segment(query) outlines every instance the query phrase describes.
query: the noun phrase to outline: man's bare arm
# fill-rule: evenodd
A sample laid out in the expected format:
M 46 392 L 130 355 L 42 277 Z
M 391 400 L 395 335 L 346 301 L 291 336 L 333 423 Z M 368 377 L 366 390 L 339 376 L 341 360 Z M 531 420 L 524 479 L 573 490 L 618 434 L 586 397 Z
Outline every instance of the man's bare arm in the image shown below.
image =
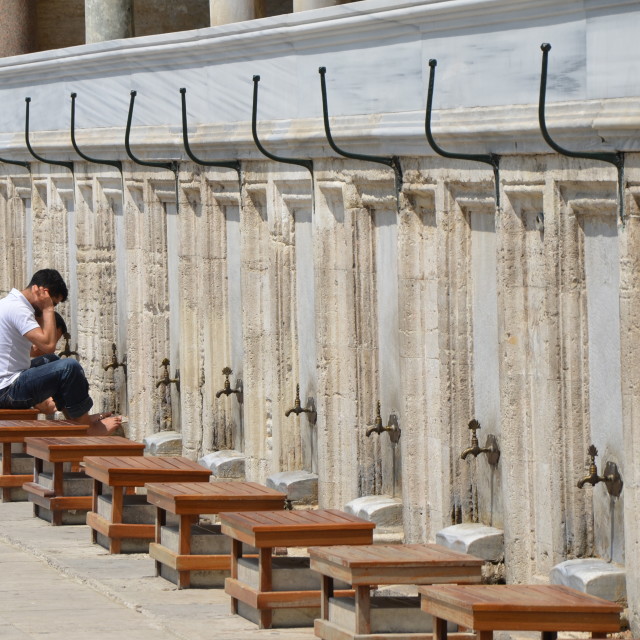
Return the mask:
M 46 288 L 34 285 L 31 290 L 35 304 L 42 310 L 42 323 L 41 327 L 35 328 L 23 335 L 43 353 L 52 353 L 55 349 L 57 342 L 57 336 L 53 302 Z

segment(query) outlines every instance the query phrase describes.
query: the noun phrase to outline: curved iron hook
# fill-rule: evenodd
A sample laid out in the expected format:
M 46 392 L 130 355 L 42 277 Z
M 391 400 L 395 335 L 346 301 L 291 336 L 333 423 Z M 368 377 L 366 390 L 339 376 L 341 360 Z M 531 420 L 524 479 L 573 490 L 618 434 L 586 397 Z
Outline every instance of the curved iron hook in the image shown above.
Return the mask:
M 137 92 L 138 91 L 132 90 L 130 94 L 130 102 L 127 122 L 125 136 L 125 147 L 127 154 L 132 161 L 140 165 L 167 169 L 173 172 L 177 180 L 178 170 L 178 162 L 176 161 L 163 162 L 157 161 L 145 161 L 138 158 L 132 153 L 129 141 L 130 141 L 130 135 L 134 103 Z
M 491 153 L 487 154 L 466 154 L 446 151 L 439 146 L 433 137 L 431 127 L 431 118 L 432 114 L 435 70 L 437 63 L 437 59 L 430 59 L 429 62 L 430 71 L 425 122 L 425 131 L 427 139 L 432 149 L 439 155 L 446 158 L 475 161 L 490 165 L 493 169 L 495 184 L 495 190 L 496 206 L 500 208 L 500 194 L 499 163 L 500 157 L 496 154 Z
M 202 160 L 195 156 L 190 147 L 187 130 L 186 94 L 186 88 L 181 88 L 182 116 L 183 140 L 186 153 L 191 160 L 197 164 L 204 166 L 210 166 L 234 169 L 238 174 L 240 180 L 241 166 L 239 161 L 208 161 Z
M 25 129 L 25 139 L 27 148 L 30 154 L 37 160 L 43 163 L 53 165 L 67 167 L 73 174 L 74 170 L 73 162 L 57 161 L 46 159 L 35 152 L 31 146 L 29 139 L 29 122 L 30 118 L 29 113 L 29 106 L 31 101 L 31 97 L 26 97 L 25 100 L 26 106 Z
M 28 161 L 24 161 L 10 160 L 0 157 L 0 163 L 10 164 L 20 166 L 26 168 L 29 172 L 30 170 L 30 164 Z
M 80 150 L 77 144 L 75 136 L 75 101 L 78 94 L 74 92 L 70 94 L 71 100 L 71 119 L 70 132 L 72 144 L 74 149 L 79 156 L 90 163 L 103 164 L 115 167 L 122 173 L 123 169 L 121 160 L 103 160 L 94 158 L 87 155 Z
M 326 136 L 330 146 L 335 152 L 344 157 L 357 160 L 368 161 L 386 165 L 393 169 L 395 178 L 396 194 L 401 192 L 403 181 L 403 176 L 400 161 L 397 156 L 387 157 L 359 154 L 345 151 L 338 147 L 333 139 L 330 128 L 326 84 L 326 67 L 321 66 L 319 70 L 321 81 L 321 88 L 323 107 L 323 117 Z
M 288 157 L 278 156 L 266 150 L 259 140 L 257 132 L 257 112 L 258 90 L 258 84 L 260 80 L 260 75 L 253 75 L 254 86 L 253 97 L 252 120 L 252 132 L 254 141 L 260 152 L 268 158 L 274 161 L 301 166 L 305 168 L 310 172 L 313 180 L 313 161 L 305 159 L 297 159 Z
M 548 42 L 541 45 L 542 55 L 542 64 L 538 116 L 539 114 L 539 122 L 542 135 L 547 144 L 558 153 L 569 157 L 600 160 L 612 164 L 617 168 L 618 176 L 618 202 L 619 216 L 622 223 L 624 223 L 624 156 L 623 152 L 578 152 L 569 150 L 556 143 L 551 137 L 546 127 L 545 110 L 547 77 L 548 63 L 548 56 L 551 46 Z

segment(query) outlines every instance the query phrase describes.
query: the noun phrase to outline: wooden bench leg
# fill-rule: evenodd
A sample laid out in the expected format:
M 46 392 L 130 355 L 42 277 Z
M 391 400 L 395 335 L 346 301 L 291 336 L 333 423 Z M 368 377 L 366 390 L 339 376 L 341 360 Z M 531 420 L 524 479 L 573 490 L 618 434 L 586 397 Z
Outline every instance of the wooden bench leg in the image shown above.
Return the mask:
M 102 483 L 94 478 L 93 482 L 92 505 L 92 512 L 97 514 L 98 510 L 98 501 L 99 497 L 102 493 Z M 94 528 L 91 531 L 91 539 L 94 544 L 97 543 L 97 532 Z
M 272 589 L 272 548 L 259 548 L 259 592 L 270 592 Z M 271 629 L 272 623 L 273 613 L 271 609 L 260 609 L 259 614 L 260 622 L 259 629 Z
M 544 631 L 542 632 L 541 633 L 541 639 L 544 640 L 557 640 L 557 632 L 551 631 Z
M 12 474 L 11 444 L 11 443 L 2 443 L 2 475 L 4 476 Z M 11 488 L 7 487 L 2 487 L 2 502 L 11 502 Z
M 238 579 L 238 560 L 242 555 L 242 543 L 238 540 L 232 538 L 231 543 L 230 575 L 232 579 Z M 230 608 L 231 614 L 238 614 L 238 599 L 231 597 Z
M 34 483 L 39 484 L 39 479 L 40 475 L 43 471 L 43 460 L 39 458 L 34 458 Z M 41 517 L 40 507 L 34 501 L 33 506 L 33 515 L 38 518 Z
M 179 544 L 178 546 L 180 555 L 190 555 L 191 551 L 191 525 L 194 519 L 194 517 L 190 515 L 181 515 L 179 522 Z M 178 571 L 178 589 L 189 588 L 190 584 L 190 571 Z
M 361 634 L 366 635 L 371 633 L 370 616 L 370 589 L 369 585 L 357 585 L 355 589 L 355 628 L 356 634 Z
M 64 479 L 63 472 L 63 462 L 55 462 L 53 468 L 53 490 L 56 497 L 64 495 L 63 483 Z M 57 526 L 62 524 L 63 511 L 51 509 L 52 521 L 51 519 L 52 525 Z
M 434 627 L 434 640 L 447 640 L 447 621 L 440 618 L 434 617 L 433 621 Z
M 112 493 L 112 511 L 111 524 L 122 523 L 123 511 L 123 495 L 124 491 L 123 487 L 115 486 L 114 485 Z M 109 537 L 109 552 L 112 554 L 119 554 L 121 551 L 121 538 L 115 538 Z
M 329 620 L 329 600 L 334 596 L 334 580 L 330 577 L 322 574 L 321 581 L 321 610 L 320 617 L 325 620 Z
M 488 630 L 490 631 L 484 630 L 486 631 L 481 631 L 477 632 L 477 636 L 476 636 L 478 640 L 493 640 L 493 631 Z M 445 627 L 446 629 L 446 625 L 445 623 Z

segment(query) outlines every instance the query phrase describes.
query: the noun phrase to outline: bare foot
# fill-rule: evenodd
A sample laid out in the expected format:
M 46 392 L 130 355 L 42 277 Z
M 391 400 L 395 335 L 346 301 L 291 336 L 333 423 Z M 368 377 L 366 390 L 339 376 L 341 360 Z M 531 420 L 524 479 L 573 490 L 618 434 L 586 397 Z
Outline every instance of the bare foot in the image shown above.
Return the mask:
M 121 425 L 122 420 L 120 416 L 100 417 L 105 414 L 98 414 L 95 420 L 92 420 L 87 431 L 87 435 L 95 435 L 100 436 L 113 434 Z

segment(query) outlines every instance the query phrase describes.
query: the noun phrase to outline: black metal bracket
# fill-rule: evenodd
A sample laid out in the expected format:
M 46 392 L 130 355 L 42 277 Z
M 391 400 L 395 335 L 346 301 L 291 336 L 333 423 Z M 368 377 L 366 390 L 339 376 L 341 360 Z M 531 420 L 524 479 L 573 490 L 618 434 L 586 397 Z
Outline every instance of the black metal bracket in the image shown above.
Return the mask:
M 268 158 L 277 162 L 301 166 L 307 169 L 311 175 L 313 181 L 313 161 L 309 159 L 301 159 L 279 156 L 272 153 L 266 150 L 259 140 L 257 132 L 257 113 L 258 91 L 258 86 L 260 79 L 260 75 L 253 75 L 253 81 L 254 85 L 253 96 L 252 121 L 252 131 L 254 142 L 261 153 Z
M 186 93 L 186 88 L 181 88 L 182 117 L 183 139 L 185 150 L 189 158 L 198 165 L 233 169 L 237 172 L 239 180 L 241 179 L 241 165 L 239 161 L 209 161 L 203 160 L 195 156 L 190 147 L 188 136 L 187 127 Z
M 53 165 L 67 167 L 73 174 L 74 168 L 73 162 L 61 161 L 57 161 L 46 159 L 35 152 L 30 143 L 29 136 L 30 106 L 31 98 L 26 96 L 25 101 L 26 105 L 25 126 L 25 139 L 27 148 L 30 154 L 37 160 L 43 163 Z
M 117 169 L 122 173 L 123 169 L 121 161 L 117 160 L 97 159 L 87 155 L 80 150 L 77 144 L 75 136 L 75 105 L 77 94 L 74 92 L 70 94 L 71 100 L 71 119 L 70 132 L 73 148 L 80 157 L 88 162 L 98 164 L 102 164 L 115 167 Z
M 25 168 L 30 172 L 31 171 L 30 166 L 31 166 L 29 162 L 25 161 L 11 160 L 0 157 L 0 163 L 10 164 L 18 166 Z
M 328 111 L 328 105 L 326 85 L 326 67 L 319 67 L 319 71 L 321 82 L 321 88 L 323 107 L 323 115 L 325 131 L 327 139 L 332 149 L 341 156 L 352 159 L 377 163 L 391 167 L 394 171 L 396 194 L 399 194 L 402 188 L 403 180 L 402 168 L 398 156 L 387 157 L 359 154 L 345 151 L 337 146 L 331 134 Z
M 546 42 L 541 45 L 542 55 L 542 64 L 539 103 L 539 122 L 542 135 L 547 144 L 559 154 L 575 158 L 600 160 L 611 164 L 616 167 L 618 175 L 618 209 L 620 220 L 624 225 L 624 156 L 623 152 L 578 152 L 569 150 L 557 144 L 551 137 L 546 127 L 545 110 L 547 77 L 548 63 L 548 56 L 552 46 Z
M 127 122 L 125 136 L 125 146 L 127 154 L 134 163 L 145 166 L 167 169 L 173 172 L 177 181 L 178 175 L 178 162 L 174 160 L 166 162 L 158 161 L 147 161 L 139 159 L 132 153 L 130 145 L 130 136 L 134 104 L 137 93 L 134 89 L 130 94 L 130 102 Z
M 493 169 L 495 185 L 495 193 L 496 207 L 500 208 L 500 188 L 499 165 L 500 157 L 496 154 L 491 153 L 487 154 L 466 154 L 446 151 L 439 146 L 433 137 L 431 127 L 435 73 L 435 68 L 437 65 L 437 60 L 430 58 L 429 63 L 430 70 L 425 123 L 425 131 L 427 139 L 432 149 L 439 155 L 446 158 L 475 161 L 490 165 Z

